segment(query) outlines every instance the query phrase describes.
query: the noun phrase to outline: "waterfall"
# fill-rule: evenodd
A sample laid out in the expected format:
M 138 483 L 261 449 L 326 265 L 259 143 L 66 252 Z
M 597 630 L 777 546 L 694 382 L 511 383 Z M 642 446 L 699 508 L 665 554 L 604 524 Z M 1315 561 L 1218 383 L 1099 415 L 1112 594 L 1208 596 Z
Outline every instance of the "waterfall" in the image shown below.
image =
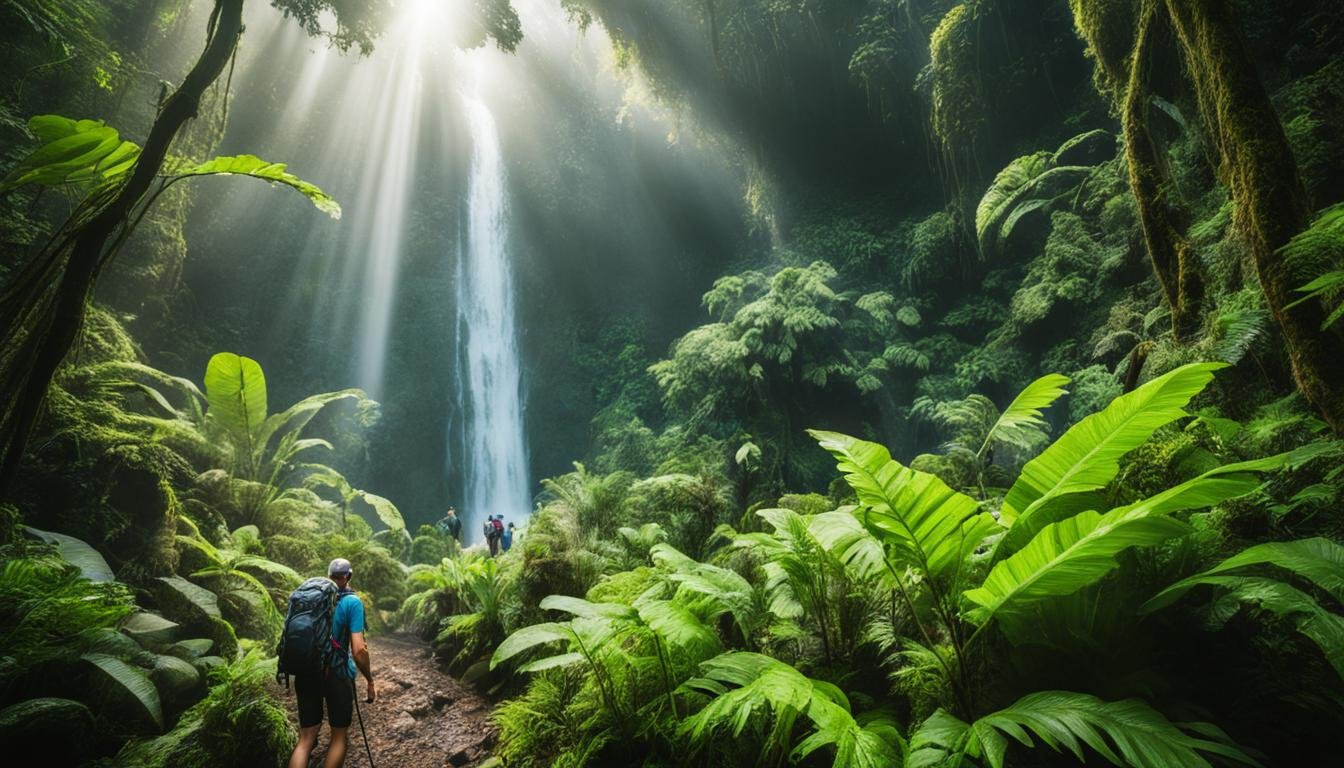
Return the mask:
M 531 511 L 523 426 L 523 394 L 514 305 L 514 290 L 508 247 L 508 216 L 503 162 L 494 118 L 484 103 L 471 95 L 464 97 L 465 116 L 473 146 L 463 247 L 458 264 L 456 333 L 459 364 L 459 399 L 464 417 L 463 455 L 458 458 L 464 479 L 464 498 L 459 506 L 470 540 L 479 540 L 481 525 L 489 514 L 503 514 L 506 521 L 520 521 Z

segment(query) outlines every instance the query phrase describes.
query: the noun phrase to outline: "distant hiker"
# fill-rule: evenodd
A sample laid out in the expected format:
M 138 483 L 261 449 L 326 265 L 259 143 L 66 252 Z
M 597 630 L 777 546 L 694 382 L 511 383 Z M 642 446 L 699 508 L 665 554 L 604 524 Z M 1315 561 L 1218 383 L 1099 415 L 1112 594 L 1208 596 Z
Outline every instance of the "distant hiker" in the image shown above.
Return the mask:
M 338 768 L 343 765 L 347 746 L 347 732 L 351 723 L 357 667 L 367 681 L 367 703 L 376 701 L 377 693 L 371 671 L 369 651 L 364 638 L 365 616 L 363 603 L 349 587 L 353 568 L 347 559 L 338 558 L 330 562 L 327 578 L 309 578 L 291 596 L 283 634 L 277 654 L 279 659 L 277 677 L 293 675 L 298 704 L 300 735 L 288 764 L 290 768 L 306 768 L 309 756 L 316 743 L 323 718 L 323 704 L 331 730 L 331 737 L 324 768 Z
M 501 538 L 501 545 L 502 551 L 506 552 L 509 551 L 512 545 L 515 529 L 515 524 L 511 521 L 503 532 Z
M 492 557 L 496 554 L 498 546 L 498 541 L 494 526 L 494 516 L 489 514 L 483 524 L 483 535 Z
M 492 555 L 498 555 L 500 551 L 500 545 L 502 541 L 505 530 L 503 523 L 503 514 L 493 516 L 492 524 L 494 529 L 494 546 L 492 550 Z
M 460 520 L 457 516 L 453 507 L 448 507 L 445 515 L 436 525 L 439 531 L 455 540 L 460 542 L 462 524 Z

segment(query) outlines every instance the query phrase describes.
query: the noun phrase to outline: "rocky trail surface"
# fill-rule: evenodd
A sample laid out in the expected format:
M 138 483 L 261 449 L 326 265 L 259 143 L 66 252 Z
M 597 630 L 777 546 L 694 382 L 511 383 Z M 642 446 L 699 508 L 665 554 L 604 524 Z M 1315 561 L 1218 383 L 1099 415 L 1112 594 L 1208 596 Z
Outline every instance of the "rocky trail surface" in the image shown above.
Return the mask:
M 379 700 L 372 705 L 365 702 L 365 682 L 358 680 L 357 696 L 375 767 L 380 768 L 442 768 L 446 766 L 477 766 L 487 760 L 498 731 L 489 720 L 490 702 L 439 669 L 427 645 L 413 636 L 399 634 L 370 637 L 369 642 L 373 671 L 378 684 Z M 369 768 L 369 759 L 356 715 L 349 730 L 350 739 L 345 762 L 347 768 Z M 325 721 L 308 765 L 321 767 L 330 735 Z M 296 700 L 292 692 L 282 694 L 293 722 L 297 723 Z

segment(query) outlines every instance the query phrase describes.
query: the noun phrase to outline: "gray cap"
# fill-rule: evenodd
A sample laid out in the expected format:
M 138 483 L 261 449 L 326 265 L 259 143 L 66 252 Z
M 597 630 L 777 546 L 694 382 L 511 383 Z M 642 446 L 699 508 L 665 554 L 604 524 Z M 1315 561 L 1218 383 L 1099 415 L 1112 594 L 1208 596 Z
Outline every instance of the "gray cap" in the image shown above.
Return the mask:
M 329 563 L 328 576 L 345 575 L 352 573 L 352 565 L 347 559 L 341 558 L 336 558 Z

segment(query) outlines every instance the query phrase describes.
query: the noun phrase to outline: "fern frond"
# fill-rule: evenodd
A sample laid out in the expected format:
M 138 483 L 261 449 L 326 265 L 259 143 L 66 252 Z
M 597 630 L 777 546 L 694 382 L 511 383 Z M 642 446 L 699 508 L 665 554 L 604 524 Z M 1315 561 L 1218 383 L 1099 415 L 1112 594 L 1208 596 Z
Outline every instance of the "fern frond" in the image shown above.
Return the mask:
M 912 765 L 940 765 L 949 759 L 958 765 L 966 757 L 983 759 L 993 768 L 1003 768 L 1010 737 L 1027 747 L 1036 747 L 1036 739 L 1058 752 L 1067 751 L 1086 763 L 1084 745 L 1114 765 L 1132 768 L 1168 768 L 1175 765 L 1190 768 L 1212 768 L 1205 754 L 1216 755 L 1247 765 L 1260 765 L 1208 723 L 1174 724 L 1138 698 L 1109 702 L 1087 694 L 1063 691 L 1045 691 L 1027 695 L 1008 707 L 989 714 L 969 724 L 941 710 L 927 720 L 913 736 L 910 743 Z

